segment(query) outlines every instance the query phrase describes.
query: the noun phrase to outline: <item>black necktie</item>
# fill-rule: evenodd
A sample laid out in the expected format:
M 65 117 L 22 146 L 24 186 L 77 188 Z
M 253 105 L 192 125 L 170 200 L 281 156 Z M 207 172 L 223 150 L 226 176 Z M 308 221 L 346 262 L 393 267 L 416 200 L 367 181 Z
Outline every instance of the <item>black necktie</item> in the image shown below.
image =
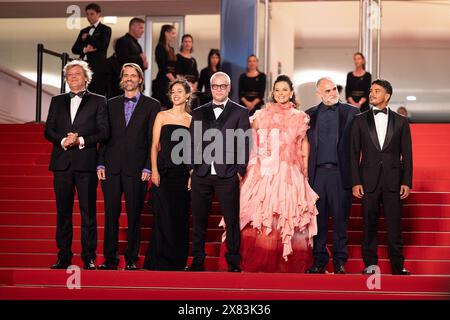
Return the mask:
M 76 96 L 80 97 L 81 98 L 83 97 L 86 91 L 82 91 L 77 93 L 70 92 L 69 94 L 71 99 L 75 97 Z
M 387 115 L 387 108 L 385 108 L 380 110 L 378 109 L 373 109 L 374 113 L 374 115 L 377 115 L 379 113 L 383 113 Z
M 125 99 L 125 103 L 129 103 L 127 102 L 131 101 L 135 103 L 137 100 L 136 96 L 135 96 L 131 98 L 129 98 L 125 96 L 124 99 Z
M 213 104 L 213 109 L 214 109 L 218 108 L 223 110 L 224 109 L 224 105 L 222 104 L 216 105 L 218 104 Z

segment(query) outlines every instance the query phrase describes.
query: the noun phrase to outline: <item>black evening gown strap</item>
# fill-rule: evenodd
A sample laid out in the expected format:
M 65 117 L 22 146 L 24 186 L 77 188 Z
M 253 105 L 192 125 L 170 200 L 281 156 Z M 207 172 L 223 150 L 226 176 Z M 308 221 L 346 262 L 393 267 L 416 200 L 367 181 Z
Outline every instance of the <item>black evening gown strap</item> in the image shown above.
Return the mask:
M 172 150 L 180 141 L 171 141 L 172 133 L 176 130 L 186 130 L 188 133 L 188 128 L 178 125 L 164 125 L 161 130 L 161 135 L 160 139 L 161 149 L 158 155 L 158 168 L 160 176 L 160 187 L 152 185 L 151 192 L 151 198 L 153 206 L 153 214 L 154 218 L 150 243 L 146 256 L 144 264 L 144 269 L 155 270 L 183 270 L 186 265 L 187 261 L 189 246 L 189 203 L 190 199 L 187 187 L 189 175 L 187 168 L 185 164 L 173 164 L 171 157 Z

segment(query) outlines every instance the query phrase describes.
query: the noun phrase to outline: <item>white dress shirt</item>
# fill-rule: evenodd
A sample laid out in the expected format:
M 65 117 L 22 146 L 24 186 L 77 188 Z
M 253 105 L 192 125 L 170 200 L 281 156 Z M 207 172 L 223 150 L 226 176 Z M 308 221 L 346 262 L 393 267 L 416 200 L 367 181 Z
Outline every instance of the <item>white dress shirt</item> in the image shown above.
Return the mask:
M 218 118 L 224 110 L 224 109 L 216 108 L 213 109 L 215 115 L 216 121 Z M 225 107 L 228 102 L 229 98 L 227 98 L 224 102 L 220 103 L 218 102 L 213 100 L 213 105 L 218 105 L 223 104 L 225 108 Z M 211 175 L 216 175 L 216 171 L 214 166 L 214 162 L 212 162 L 211 165 Z
M 78 96 L 73 96 L 75 97 L 71 98 L 70 104 L 71 122 L 73 125 L 73 122 L 77 113 L 77 112 L 82 100 L 82 98 Z M 84 141 L 83 137 L 79 137 L 80 142 L 79 147 L 79 149 L 83 149 L 84 147 Z M 66 150 L 68 150 L 64 147 L 64 143 L 66 139 L 67 138 L 63 138 L 61 141 L 61 145 L 65 151 Z
M 98 25 L 100 22 L 100 20 L 98 21 L 93 25 L 91 27 L 89 30 L 88 34 L 91 36 L 94 34 L 95 30 L 95 29 Z M 83 60 L 87 61 L 87 55 L 84 55 Z M 86 48 L 83 48 L 83 52 L 86 53 Z
M 374 115 L 376 130 L 380 147 L 383 148 L 386 136 L 388 121 L 389 108 L 387 107 L 386 106 L 387 112 L 387 114 L 381 113 L 381 112 L 376 115 Z M 373 106 L 373 110 L 381 110 L 380 108 L 374 107 Z

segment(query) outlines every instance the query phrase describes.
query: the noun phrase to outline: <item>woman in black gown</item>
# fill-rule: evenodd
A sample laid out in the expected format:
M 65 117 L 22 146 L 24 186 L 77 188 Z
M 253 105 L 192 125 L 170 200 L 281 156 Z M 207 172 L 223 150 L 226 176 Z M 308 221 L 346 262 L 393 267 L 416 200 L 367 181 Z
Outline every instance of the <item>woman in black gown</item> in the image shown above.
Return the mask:
M 183 79 L 172 81 L 169 86 L 169 95 L 174 107 L 158 113 L 153 128 L 153 141 L 151 149 L 152 175 L 152 183 L 151 196 L 153 207 L 154 220 L 151 239 L 143 267 L 150 270 L 182 270 L 186 267 L 189 245 L 189 196 L 188 185 L 189 175 L 187 167 L 183 159 L 183 152 L 175 152 L 176 156 L 172 157 L 172 151 L 175 147 L 179 148 L 181 142 L 183 147 L 189 147 L 188 140 L 191 119 L 189 105 L 191 90 L 189 83 Z
M 176 66 L 175 70 L 178 78 L 183 78 L 187 80 L 190 84 L 192 89 L 191 106 L 193 109 L 198 106 L 197 95 L 196 96 L 199 76 L 196 59 L 192 56 L 193 48 L 193 37 L 189 34 L 185 34 L 182 38 L 182 44 L 180 49 L 180 53 L 176 55 L 177 59 Z
M 361 113 L 369 109 L 369 93 L 371 85 L 371 74 L 365 70 L 365 58 L 363 54 L 359 52 L 356 52 L 353 57 L 355 66 L 355 70 L 347 74 L 346 89 L 345 88 L 347 102 L 360 109 Z
M 240 76 L 239 81 L 239 97 L 240 101 L 249 111 L 250 116 L 254 114 L 264 103 L 264 98 L 266 87 L 266 75 L 258 70 L 258 58 L 254 55 L 250 55 L 247 60 L 247 71 Z
M 221 70 L 221 60 L 220 51 L 217 49 L 211 49 L 208 55 L 208 66 L 201 70 L 199 79 L 198 84 L 198 92 L 200 105 L 206 104 L 212 100 L 212 97 L 210 83 L 210 79 L 213 74 Z
M 152 84 L 152 95 L 155 99 L 159 100 L 163 109 L 168 109 L 171 105 L 167 95 L 169 83 L 175 80 L 176 76 L 175 65 L 176 67 L 176 57 L 174 49 L 171 45 L 175 40 L 176 36 L 176 29 L 171 25 L 163 25 L 161 29 L 159 40 L 155 50 L 155 57 L 158 67 L 158 73 Z

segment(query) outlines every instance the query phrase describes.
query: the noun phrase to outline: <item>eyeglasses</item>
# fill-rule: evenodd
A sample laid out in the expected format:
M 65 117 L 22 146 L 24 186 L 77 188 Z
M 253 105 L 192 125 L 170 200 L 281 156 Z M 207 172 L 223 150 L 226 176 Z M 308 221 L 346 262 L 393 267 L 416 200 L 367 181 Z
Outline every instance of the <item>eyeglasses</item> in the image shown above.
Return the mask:
M 218 90 L 220 88 L 222 90 L 228 89 L 226 88 L 230 85 L 226 84 L 212 84 L 211 87 L 214 90 Z

